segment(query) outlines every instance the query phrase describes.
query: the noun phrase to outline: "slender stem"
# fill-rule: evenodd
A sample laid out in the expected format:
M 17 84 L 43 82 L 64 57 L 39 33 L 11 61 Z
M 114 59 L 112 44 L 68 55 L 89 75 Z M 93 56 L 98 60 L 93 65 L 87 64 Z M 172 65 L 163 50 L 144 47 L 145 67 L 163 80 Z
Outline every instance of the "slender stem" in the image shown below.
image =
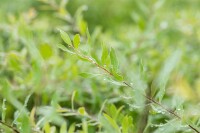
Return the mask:
M 170 114 L 174 116 L 178 119 L 181 120 L 182 118 L 177 114 L 173 111 L 164 106 L 160 103 L 156 101 L 152 98 L 147 96 L 148 95 L 143 94 L 144 97 L 152 103 L 153 103 L 159 106 L 163 109 Z M 76 49 L 74 49 L 76 53 L 86 59 L 93 64 L 104 71 L 105 72 L 111 76 L 114 77 L 114 74 L 102 66 L 97 63 L 92 59 L 91 58 L 84 55 L 78 50 Z M 188 124 L 188 127 L 195 131 L 196 133 L 200 133 L 200 131 L 194 127 L 192 125 Z M 125 81 L 123 81 L 123 84 L 128 87 L 132 89 L 136 89 L 130 85 L 130 84 Z
M 159 106 L 165 110 L 166 111 L 173 115 L 179 119 L 181 119 L 181 117 L 179 116 L 171 110 L 167 108 L 158 102 L 151 98 L 143 94 L 143 96 L 151 102 Z M 132 86 L 127 83 L 128 82 L 123 81 L 124 84 L 132 89 L 134 89 Z

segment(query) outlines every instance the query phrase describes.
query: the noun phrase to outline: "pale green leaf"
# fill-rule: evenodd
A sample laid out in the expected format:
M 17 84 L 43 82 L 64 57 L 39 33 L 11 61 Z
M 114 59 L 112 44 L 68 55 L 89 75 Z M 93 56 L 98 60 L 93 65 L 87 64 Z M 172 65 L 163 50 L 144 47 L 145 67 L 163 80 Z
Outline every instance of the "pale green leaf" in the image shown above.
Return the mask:
M 66 123 L 64 123 L 61 125 L 60 132 L 61 133 L 67 133 L 67 127 Z
M 71 39 L 70 39 L 69 35 L 65 32 L 61 30 L 60 29 L 60 33 L 61 37 L 66 44 L 71 45 L 72 45 Z
M 74 123 L 72 124 L 71 124 L 69 128 L 68 133 L 74 133 L 75 131 L 75 123 Z
M 61 44 L 58 44 L 57 47 L 66 52 L 70 53 L 71 54 L 76 54 L 68 49 L 68 48 Z
M 87 73 L 80 73 L 79 75 L 82 77 L 87 78 L 91 78 L 102 75 L 103 74 L 99 74 Z
M 122 121 L 122 133 L 128 133 L 128 129 L 129 123 L 128 116 L 125 116 Z
M 89 31 L 88 27 L 86 30 L 87 42 L 89 45 L 91 42 L 91 36 L 89 32 Z
M 44 129 L 45 133 L 50 133 L 51 131 L 49 123 L 47 123 L 44 125 Z
M 119 65 L 118 62 L 116 54 L 114 49 L 112 47 L 110 53 L 111 64 L 114 72 L 117 72 L 118 70 Z
M 117 132 L 117 133 L 121 133 L 120 129 L 115 120 L 114 120 L 108 115 L 104 113 L 103 116 L 104 114 L 104 116 L 111 125 Z
M 75 91 L 77 90 L 73 91 L 71 99 L 71 104 L 73 112 L 74 110 L 74 101 L 77 91 Z
M 122 81 L 123 80 L 123 76 L 118 73 L 117 74 L 114 70 L 113 74 L 115 78 L 119 81 Z
M 161 101 L 164 96 L 165 92 L 165 89 L 168 81 L 173 70 L 176 66 L 180 60 L 181 56 L 181 52 L 179 51 L 174 51 L 176 52 L 172 53 L 170 57 L 166 60 L 157 77 L 155 81 L 154 82 L 155 87 L 157 90 L 155 91 L 159 91 L 158 92 L 156 96 L 156 98 L 160 99 L 158 100 Z
M 78 110 L 79 114 L 84 115 L 86 114 L 85 108 L 84 107 L 80 107 Z
M 105 44 L 102 44 L 102 50 L 101 61 L 104 66 L 106 64 L 106 60 L 108 56 L 109 52 L 108 54 L 108 50 Z
M 78 34 L 76 34 L 73 39 L 74 48 L 78 48 L 80 43 L 80 35 Z

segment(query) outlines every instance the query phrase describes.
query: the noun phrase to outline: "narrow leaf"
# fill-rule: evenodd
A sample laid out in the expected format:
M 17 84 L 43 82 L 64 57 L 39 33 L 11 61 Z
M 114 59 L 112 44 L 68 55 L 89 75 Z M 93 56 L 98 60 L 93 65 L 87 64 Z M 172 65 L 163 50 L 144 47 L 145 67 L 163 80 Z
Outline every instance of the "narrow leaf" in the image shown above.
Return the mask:
M 181 52 L 179 51 L 175 51 L 175 52 L 171 54 L 171 55 L 165 62 L 163 66 L 158 74 L 158 75 L 155 81 L 154 82 L 154 83 L 156 87 L 154 88 L 158 89 L 158 93 L 156 94 L 156 98 L 160 99 L 158 100 L 161 101 L 164 96 L 167 83 L 170 77 L 170 75 L 175 67 L 177 66 L 179 61 L 180 61 L 181 57 Z
M 80 44 L 80 35 L 78 34 L 76 34 L 73 39 L 74 48 L 78 48 L 79 44 Z
M 75 129 L 75 123 L 74 123 L 72 124 L 71 124 L 69 128 L 68 133 L 74 133 Z
M 117 72 L 118 70 L 118 64 L 119 66 L 118 61 L 116 55 L 116 54 L 113 48 L 111 48 L 110 55 L 111 62 L 114 72 Z
M 66 44 L 71 45 L 72 45 L 71 39 L 70 39 L 69 35 L 65 32 L 61 30 L 60 29 L 60 34 L 62 39 L 63 39 Z
M 63 46 L 65 45 L 59 44 L 56 46 L 66 52 L 70 53 L 71 54 L 76 54 L 68 49 L 66 48 L 68 47 Z
M 102 44 L 102 50 L 101 61 L 104 66 L 106 64 L 106 60 L 108 56 L 108 50 L 106 46 L 104 45 L 106 44 Z
M 104 113 L 103 116 L 104 114 L 104 116 L 112 126 L 117 132 L 118 133 L 120 133 L 120 129 L 115 120 L 113 119 L 108 115 Z
M 129 124 L 128 120 L 128 116 L 125 116 L 122 121 L 122 133 L 128 133 L 128 128 Z
M 61 125 L 60 132 L 61 133 L 67 133 L 67 127 L 66 123 L 64 123 Z
M 91 42 L 91 36 L 89 32 L 89 31 L 88 27 L 86 30 L 87 42 L 89 45 Z
M 87 78 L 91 78 L 102 75 L 103 74 L 99 74 L 87 73 L 80 73 L 79 75 L 82 77 Z

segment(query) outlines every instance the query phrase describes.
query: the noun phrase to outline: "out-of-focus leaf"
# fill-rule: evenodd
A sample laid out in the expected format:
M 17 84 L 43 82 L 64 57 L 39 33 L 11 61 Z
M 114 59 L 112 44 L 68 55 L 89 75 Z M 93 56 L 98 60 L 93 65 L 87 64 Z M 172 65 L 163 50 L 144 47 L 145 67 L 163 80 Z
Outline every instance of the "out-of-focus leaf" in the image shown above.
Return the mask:
M 82 60 L 82 61 L 86 61 L 89 62 L 88 58 L 82 56 L 78 54 L 77 53 L 78 58 Z
M 67 124 L 65 123 L 64 122 L 61 126 L 60 133 L 67 133 Z
M 117 133 L 121 133 L 120 129 L 115 120 L 113 119 L 108 115 L 104 113 L 103 114 L 103 115 L 111 125 L 116 131 L 115 132 Z
M 72 94 L 71 101 L 72 111 L 74 111 L 74 100 L 77 93 L 76 89 L 75 92 L 74 90 Z
M 88 125 L 87 121 L 84 120 L 82 121 L 83 133 L 88 133 Z
M 174 119 L 169 121 L 168 121 L 164 124 L 160 124 L 158 128 L 153 132 L 156 133 L 160 133 L 164 131 L 166 133 L 172 133 L 180 131 L 181 127 L 180 129 L 181 125 L 181 122 L 176 119 Z M 180 128 L 177 128 L 178 127 Z
M 118 70 L 119 65 L 118 62 L 116 54 L 114 49 L 112 47 L 110 53 L 111 64 L 114 72 L 117 72 Z
M 82 77 L 87 78 L 91 78 L 102 75 L 103 74 L 99 74 L 87 73 L 80 73 L 79 75 Z
M 62 50 L 67 52 L 71 54 L 75 54 L 75 53 L 71 51 L 68 49 L 66 49 L 68 48 L 61 44 L 58 44 L 58 48 L 62 49 Z
M 78 34 L 76 34 L 73 39 L 74 48 L 78 48 L 80 43 L 80 35 Z
M 7 110 L 6 105 L 6 99 L 3 99 L 2 109 L 1 118 L 2 116 L 1 120 L 2 118 L 2 122 L 5 122 L 6 112 L 6 108 Z
M 86 30 L 87 42 L 89 45 L 91 42 L 91 36 L 89 32 L 89 31 L 88 27 Z
M 36 107 L 33 107 L 30 113 L 30 121 L 32 126 L 35 126 L 35 117 Z
M 106 64 L 106 60 L 108 56 L 109 52 L 108 54 L 108 50 L 105 44 L 102 44 L 102 50 L 101 61 L 104 66 Z
M 128 117 L 129 116 L 125 116 L 122 121 L 122 133 L 128 133 L 129 124 Z
M 69 35 L 65 32 L 61 30 L 60 29 L 60 34 L 62 39 L 63 39 L 66 44 L 71 45 L 72 45 L 71 39 L 70 39 Z
M 41 44 L 39 48 L 39 50 L 41 54 L 44 59 L 48 59 L 53 55 L 53 51 L 51 46 L 48 44 Z
M 23 114 L 22 117 L 22 123 L 21 132 L 23 133 L 27 133 L 31 132 L 31 128 L 29 118 L 26 114 Z
M 84 107 L 80 107 L 78 110 L 78 112 L 82 115 L 86 115 L 86 112 Z
M 45 133 L 51 133 L 51 131 L 49 123 L 47 123 L 44 125 L 44 129 Z
M 119 74 L 114 71 L 113 74 L 115 78 L 119 81 L 123 81 L 123 76 Z
M 71 124 L 69 128 L 68 133 L 74 133 L 75 131 L 75 123 L 74 123 L 72 124 Z
M 154 82 L 155 88 L 158 89 L 159 89 L 157 94 L 156 97 L 157 99 L 158 97 L 159 101 L 161 101 L 165 93 L 166 84 L 167 84 L 169 77 L 172 71 L 178 63 L 181 57 L 181 52 L 179 51 L 174 52 L 165 62 L 164 65 L 160 71 L 155 81 Z

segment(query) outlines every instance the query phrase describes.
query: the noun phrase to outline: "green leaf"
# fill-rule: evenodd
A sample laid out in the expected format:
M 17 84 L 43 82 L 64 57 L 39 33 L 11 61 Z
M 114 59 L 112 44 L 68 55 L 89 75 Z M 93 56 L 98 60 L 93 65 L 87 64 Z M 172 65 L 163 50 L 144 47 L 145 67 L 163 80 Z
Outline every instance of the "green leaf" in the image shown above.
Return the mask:
M 117 107 L 116 109 L 115 105 L 112 104 L 109 109 L 110 115 L 115 121 L 117 114 Z
M 105 44 L 103 42 L 102 46 L 102 50 L 101 61 L 104 66 L 106 64 L 106 60 L 108 56 L 109 52 L 108 54 L 108 50 Z
M 74 101 L 77 91 L 75 91 L 77 90 L 73 91 L 71 99 L 71 104 L 73 112 L 74 110 Z
M 86 62 L 90 61 L 85 57 L 81 56 L 82 55 L 77 54 L 78 58 L 82 60 L 83 61 L 88 61 Z
M 76 34 L 73 39 L 74 48 L 78 48 L 79 44 L 80 44 L 80 35 L 78 34 Z
M 115 130 L 118 132 L 116 133 L 120 133 L 121 132 L 119 127 L 114 119 L 113 119 L 108 115 L 104 113 L 103 116 L 104 114 L 104 116 Z
M 78 111 L 81 115 L 85 115 L 86 113 L 85 108 L 84 107 L 80 107 L 78 110 Z
M 63 39 L 66 44 L 71 45 L 72 45 L 71 39 L 70 39 L 69 35 L 65 32 L 61 30 L 60 29 L 60 34 L 62 39 Z
M 117 72 L 118 70 L 119 65 L 118 62 L 115 51 L 112 47 L 110 53 L 111 64 L 114 72 Z
M 70 53 L 71 54 L 76 54 L 68 49 L 66 48 L 68 47 L 63 46 L 65 45 L 59 44 L 56 46 L 66 52 Z
M 67 133 L 67 127 L 66 123 L 64 123 L 61 125 L 60 132 L 61 133 Z
M 157 89 L 152 91 L 158 91 L 156 95 L 156 98 L 160 99 L 159 100 L 160 103 L 161 101 L 164 96 L 167 83 L 170 77 L 170 75 L 175 68 L 178 64 L 181 58 L 181 52 L 179 51 L 175 51 L 175 52 L 171 54 L 171 55 L 165 62 L 159 73 L 158 73 L 157 77 L 153 83 L 154 86 L 155 84 L 155 89 Z
M 44 43 L 45 44 L 41 44 L 39 47 L 39 51 L 42 56 L 44 59 L 48 59 L 53 55 L 53 51 L 52 47 L 48 44 Z
M 2 122 L 5 122 L 6 112 L 6 108 L 7 110 L 6 105 L 6 99 L 3 99 L 2 109 L 2 113 L 1 118 L 2 116 Z
M 128 133 L 128 127 L 129 125 L 128 116 L 125 116 L 122 121 L 122 133 Z
M 128 133 L 132 131 L 133 131 L 134 126 L 133 126 L 132 122 L 133 124 L 133 120 L 131 116 L 124 116 L 122 120 L 122 133 Z
M 87 25 L 86 20 L 85 22 L 82 18 L 82 16 L 78 23 L 81 35 L 84 35 L 88 33 L 86 33 L 87 31 Z
M 115 78 L 119 81 L 123 81 L 123 76 L 118 73 L 117 74 L 114 70 L 114 72 L 112 72 Z
M 43 128 L 44 128 L 45 133 L 50 133 L 51 131 L 49 123 L 46 123 Z
M 91 78 L 102 75 L 103 74 L 99 74 L 87 73 L 80 73 L 79 75 L 82 77 L 87 78 Z
M 74 133 L 75 131 L 75 123 L 74 123 L 72 124 L 71 124 L 69 128 L 68 133 Z
M 86 30 L 87 42 L 89 45 L 91 42 L 91 36 L 89 32 L 89 31 L 88 27 Z

